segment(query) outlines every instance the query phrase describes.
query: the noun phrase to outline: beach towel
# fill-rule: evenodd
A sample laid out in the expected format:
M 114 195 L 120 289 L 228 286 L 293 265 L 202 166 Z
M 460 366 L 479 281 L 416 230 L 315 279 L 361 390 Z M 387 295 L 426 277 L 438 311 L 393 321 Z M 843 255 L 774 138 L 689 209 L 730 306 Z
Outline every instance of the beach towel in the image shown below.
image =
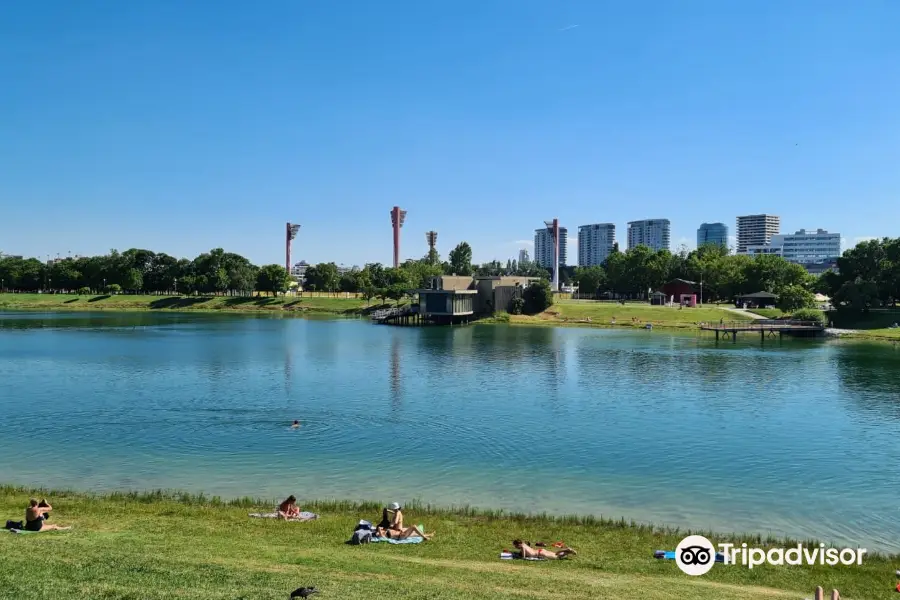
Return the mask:
M 385 542 L 392 544 L 416 544 L 420 543 L 424 541 L 422 537 L 412 536 L 407 538 L 401 539 L 395 539 L 383 537 L 374 537 L 370 538 L 370 543 L 374 543 Z
M 303 522 L 317 519 L 320 517 L 315 513 L 303 511 L 299 516 L 287 520 L 291 522 Z M 278 519 L 279 517 L 278 512 L 272 512 L 268 513 L 249 513 L 249 516 L 253 518 L 265 518 Z
M 518 560 L 539 561 L 548 560 L 542 557 L 534 557 L 522 558 L 520 553 L 502 552 L 500 554 L 500 559 L 507 560 Z
M 22 535 L 27 535 L 45 533 L 53 531 L 62 532 L 71 531 L 66 529 L 59 530 L 47 529 L 43 529 L 39 531 L 33 531 L 22 529 L 15 529 L 13 528 L 8 530 L 10 533 Z

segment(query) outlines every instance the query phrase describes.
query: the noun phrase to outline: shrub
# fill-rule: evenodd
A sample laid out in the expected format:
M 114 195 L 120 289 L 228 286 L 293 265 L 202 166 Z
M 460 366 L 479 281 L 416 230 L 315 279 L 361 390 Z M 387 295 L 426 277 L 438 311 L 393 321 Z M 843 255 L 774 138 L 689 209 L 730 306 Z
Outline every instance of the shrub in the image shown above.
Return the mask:
M 549 282 L 542 279 L 531 284 L 524 290 L 523 294 L 524 304 L 523 311 L 527 314 L 536 314 L 542 312 L 548 308 L 553 304 L 553 294 Z
M 806 321 L 810 321 L 823 324 L 827 323 L 825 314 L 821 311 L 813 309 L 801 309 L 793 312 L 791 316 L 792 320 Z
M 778 308 L 785 312 L 789 312 L 804 309 L 812 308 L 815 304 L 814 295 L 804 287 L 797 285 L 786 286 L 779 294 L 778 303 Z
M 514 315 L 519 315 L 523 314 L 524 309 L 525 305 L 525 301 L 522 297 L 517 297 L 512 300 L 510 307 L 510 313 Z
M 90 288 L 88 287 L 82 287 L 78 288 L 77 293 L 79 295 L 90 295 L 92 292 Z
M 107 286 L 106 290 L 107 292 L 112 294 L 116 294 L 122 291 L 122 289 L 120 285 L 115 283 Z

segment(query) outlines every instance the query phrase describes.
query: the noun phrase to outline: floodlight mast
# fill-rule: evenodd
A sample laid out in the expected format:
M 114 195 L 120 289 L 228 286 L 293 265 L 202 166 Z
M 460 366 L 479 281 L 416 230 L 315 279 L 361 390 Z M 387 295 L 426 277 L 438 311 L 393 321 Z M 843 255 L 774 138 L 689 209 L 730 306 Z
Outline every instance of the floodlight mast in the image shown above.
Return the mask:
M 394 268 L 398 268 L 400 263 L 400 230 L 405 221 L 407 211 L 401 210 L 398 206 L 394 206 L 391 211 L 391 219 L 393 231 L 393 264 Z
M 285 260 L 285 266 L 286 270 L 290 275 L 291 267 L 291 260 L 292 242 L 296 237 L 301 226 L 298 224 L 293 224 L 287 221 L 286 225 L 285 252 L 286 250 Z

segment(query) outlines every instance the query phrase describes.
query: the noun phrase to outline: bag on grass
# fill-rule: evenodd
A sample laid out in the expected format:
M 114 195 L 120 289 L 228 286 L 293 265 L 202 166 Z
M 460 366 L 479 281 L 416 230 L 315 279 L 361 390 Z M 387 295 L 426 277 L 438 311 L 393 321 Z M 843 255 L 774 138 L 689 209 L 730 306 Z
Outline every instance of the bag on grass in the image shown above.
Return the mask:
M 371 531 L 363 529 L 359 529 L 354 531 L 351 538 L 348 542 L 352 545 L 368 544 L 371 541 L 372 533 Z

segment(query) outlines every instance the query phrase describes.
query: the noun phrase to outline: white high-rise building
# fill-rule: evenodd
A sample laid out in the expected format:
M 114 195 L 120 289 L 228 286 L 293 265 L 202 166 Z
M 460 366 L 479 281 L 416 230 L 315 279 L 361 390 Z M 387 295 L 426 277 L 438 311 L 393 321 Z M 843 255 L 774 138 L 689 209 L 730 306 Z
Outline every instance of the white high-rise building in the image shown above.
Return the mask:
M 304 280 L 307 269 L 311 266 L 306 261 L 302 260 L 291 267 L 290 273 L 291 277 L 296 281 L 301 282 L 305 281 Z
M 603 223 L 599 224 L 583 225 L 578 227 L 578 266 L 593 266 L 603 264 L 612 250 L 616 242 L 615 235 L 615 225 L 611 223 Z
M 518 262 L 521 266 L 530 262 L 530 257 L 529 253 L 527 249 L 523 248 L 524 249 L 520 249 L 518 256 Z
M 655 251 L 664 250 L 669 250 L 670 246 L 670 221 L 667 219 L 648 219 L 637 221 L 629 222 L 627 235 L 628 249 L 633 249 L 640 245 L 644 245 Z
M 785 259 L 799 264 L 816 263 L 832 260 L 841 256 L 841 235 L 837 233 L 830 233 L 822 228 L 813 232 L 802 229 L 792 234 L 778 234 L 773 236 L 770 245 L 781 248 L 781 254 Z
M 552 232 L 547 228 L 535 229 L 534 242 L 534 262 L 540 266 L 549 269 L 553 269 L 554 247 L 552 236 Z M 559 261 L 561 266 L 567 265 L 567 229 L 564 227 L 559 227 Z
M 772 236 L 777 235 L 780 230 L 780 217 L 772 215 L 760 214 L 756 215 L 741 216 L 737 217 L 737 245 L 736 252 L 740 254 L 747 253 L 747 248 L 750 246 L 758 247 L 767 245 L 771 242 Z

